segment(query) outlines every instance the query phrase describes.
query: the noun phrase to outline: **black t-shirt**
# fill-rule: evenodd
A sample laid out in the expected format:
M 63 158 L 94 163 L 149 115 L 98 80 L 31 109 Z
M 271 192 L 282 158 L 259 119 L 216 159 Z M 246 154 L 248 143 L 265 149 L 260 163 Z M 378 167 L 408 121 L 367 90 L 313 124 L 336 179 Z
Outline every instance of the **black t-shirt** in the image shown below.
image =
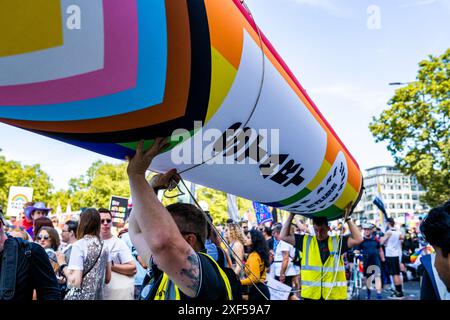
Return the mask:
M 27 300 L 32 300 L 33 290 L 36 289 L 37 297 L 38 300 L 61 300 L 61 294 L 54 271 L 49 261 L 48 255 L 40 245 L 29 242 L 29 248 L 31 249 L 31 253 L 29 257 L 26 256 L 20 244 L 16 254 L 18 253 L 17 262 L 15 292 L 12 300 L 18 300 L 22 301 Z M 17 239 L 9 238 L 5 243 L 4 251 L 1 254 L 2 258 L 6 252 L 12 252 L 5 246 L 10 246 L 10 241 L 18 241 Z M 0 274 L 3 272 L 9 272 L 0 266 Z
M 218 270 L 213 266 L 213 262 L 207 257 L 201 254 L 197 254 L 200 260 L 201 269 L 201 273 L 199 293 L 196 298 L 192 298 L 186 295 L 180 290 L 180 300 L 227 300 L 227 292 L 225 284 Z M 155 277 L 159 279 L 157 283 L 153 287 L 154 292 L 152 295 L 156 294 L 157 289 L 162 278 L 162 271 L 158 270 L 156 265 L 153 266 L 154 269 Z
M 379 248 L 381 247 L 380 242 L 374 237 L 370 237 L 372 238 L 364 238 L 363 242 L 355 249 L 359 249 L 363 255 L 366 255 L 371 258 L 376 257 L 378 257 L 379 253 Z
M 324 240 L 320 241 L 315 237 L 314 237 L 313 241 L 317 241 L 318 243 L 319 248 L 322 262 L 322 264 L 324 264 L 328 258 L 330 254 L 328 246 L 328 238 Z M 296 249 L 302 252 L 304 235 L 295 234 L 295 245 Z M 341 255 L 349 249 L 348 246 L 348 241 L 349 235 L 348 235 L 341 237 L 342 241 L 342 244 L 340 252 Z M 338 245 L 340 245 L 339 242 Z

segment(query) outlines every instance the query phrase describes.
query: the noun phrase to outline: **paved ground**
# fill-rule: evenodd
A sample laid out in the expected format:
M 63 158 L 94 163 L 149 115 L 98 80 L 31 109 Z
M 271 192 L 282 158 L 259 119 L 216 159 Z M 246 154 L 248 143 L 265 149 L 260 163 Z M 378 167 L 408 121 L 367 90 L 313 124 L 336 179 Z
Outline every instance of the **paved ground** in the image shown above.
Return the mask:
M 404 300 L 419 300 L 420 298 L 420 282 L 418 281 L 407 281 L 409 282 L 405 282 L 403 288 L 405 297 Z M 391 292 L 387 290 L 383 290 L 382 294 L 383 296 L 383 300 L 390 300 L 388 297 L 390 296 Z M 367 291 L 364 289 L 361 294 L 361 299 L 366 299 L 367 295 Z M 376 294 L 375 290 L 372 290 L 371 299 L 372 300 L 376 300 Z

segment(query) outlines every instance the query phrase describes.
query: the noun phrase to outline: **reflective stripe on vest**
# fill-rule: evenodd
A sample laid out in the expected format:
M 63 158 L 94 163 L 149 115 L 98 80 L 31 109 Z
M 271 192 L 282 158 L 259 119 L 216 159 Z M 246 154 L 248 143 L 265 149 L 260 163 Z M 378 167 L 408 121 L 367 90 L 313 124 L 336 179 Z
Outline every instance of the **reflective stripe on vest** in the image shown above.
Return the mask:
M 301 270 L 302 292 L 302 297 L 305 298 L 317 300 L 321 298 L 331 300 L 345 300 L 347 297 L 347 281 L 345 275 L 345 269 L 342 257 L 339 253 L 339 237 L 328 237 L 328 247 L 330 254 L 325 263 L 322 263 L 318 242 L 316 237 L 305 235 L 303 242 L 303 246 L 302 255 L 306 258 L 302 260 Z
M 154 300 L 180 300 L 180 292 L 178 286 L 170 280 L 166 273 L 164 273 L 161 281 L 158 287 Z M 224 283 L 227 291 L 227 297 L 229 301 L 233 299 L 232 295 L 231 286 L 227 276 L 214 259 L 208 255 L 203 253 L 199 253 L 206 257 L 212 262 L 214 263 L 217 268 Z

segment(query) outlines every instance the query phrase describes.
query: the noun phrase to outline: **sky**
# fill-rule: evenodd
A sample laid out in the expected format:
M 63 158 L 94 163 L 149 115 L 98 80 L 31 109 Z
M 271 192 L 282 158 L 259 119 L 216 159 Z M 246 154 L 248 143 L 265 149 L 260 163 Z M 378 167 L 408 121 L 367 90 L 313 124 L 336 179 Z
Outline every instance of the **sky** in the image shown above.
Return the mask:
M 389 82 L 406 82 L 415 80 L 419 61 L 426 59 L 429 54 L 438 55 L 450 47 L 450 0 L 274 0 L 245 0 L 256 22 L 284 60 L 359 164 L 362 170 L 379 165 L 393 165 L 393 160 L 384 143 L 376 143 L 368 128 L 373 116 L 379 115 L 387 106 L 387 102 L 398 87 L 389 86 Z M 40 164 L 42 169 L 50 175 L 56 188 L 67 189 L 69 179 L 84 174 L 91 164 L 97 160 L 119 164 L 120 161 L 0 123 L 0 152 L 9 160 L 16 160 L 26 164 Z

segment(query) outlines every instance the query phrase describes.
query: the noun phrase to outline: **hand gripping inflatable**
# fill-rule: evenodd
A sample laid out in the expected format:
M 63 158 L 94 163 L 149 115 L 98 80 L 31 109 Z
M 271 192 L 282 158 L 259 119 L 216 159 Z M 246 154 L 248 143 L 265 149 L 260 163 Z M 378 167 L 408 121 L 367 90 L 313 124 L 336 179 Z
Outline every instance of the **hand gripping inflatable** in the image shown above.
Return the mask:
M 121 159 L 133 154 L 138 140 L 145 139 L 148 146 L 157 136 L 172 136 L 171 148 L 156 157 L 150 169 L 162 172 L 174 167 L 188 180 L 275 207 L 308 216 L 325 216 L 331 219 L 340 218 L 349 201 L 358 202 L 362 189 L 362 176 L 358 165 L 278 54 L 257 27 L 252 17 L 238 0 L 190 0 L 186 1 L 162 0 L 15 0 L 0 0 L 0 90 L 0 121 L 21 128 L 109 156 Z

